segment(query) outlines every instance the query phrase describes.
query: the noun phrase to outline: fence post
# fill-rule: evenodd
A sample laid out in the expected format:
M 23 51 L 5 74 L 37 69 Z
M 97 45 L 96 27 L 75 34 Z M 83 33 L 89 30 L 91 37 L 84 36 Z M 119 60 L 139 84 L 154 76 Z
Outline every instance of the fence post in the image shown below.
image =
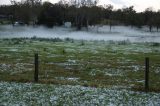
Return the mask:
M 35 66 L 34 79 L 35 82 L 38 82 L 38 53 L 35 53 L 35 64 L 34 62 Z
M 145 90 L 146 92 L 149 91 L 149 58 L 147 56 L 145 59 Z

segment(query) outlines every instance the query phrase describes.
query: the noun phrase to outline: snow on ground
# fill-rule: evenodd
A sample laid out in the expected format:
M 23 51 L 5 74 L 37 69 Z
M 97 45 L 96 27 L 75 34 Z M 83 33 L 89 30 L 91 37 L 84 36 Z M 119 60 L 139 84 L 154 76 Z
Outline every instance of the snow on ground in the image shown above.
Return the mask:
M 65 106 L 89 106 L 87 105 L 94 106 L 119 106 L 117 105 L 124 106 L 122 105 L 129 106 L 127 105 L 134 106 L 159 106 L 160 104 L 160 93 L 147 93 L 141 92 L 129 91 L 125 89 L 109 88 L 111 89 L 99 88 L 95 88 L 78 86 L 62 85 L 45 85 L 41 84 L 25 83 L 16 83 L 0 82 L 0 105 L 3 106 L 31 106 L 35 105 L 40 106 L 38 105 L 47 106 L 53 105 L 54 106 L 60 105 Z
M 72 38 L 78 40 L 103 40 L 107 41 L 110 40 L 119 41 L 128 40 L 132 42 L 160 42 L 160 32 L 153 32 L 151 33 L 147 31 L 142 29 L 142 30 L 135 28 L 131 28 L 129 25 L 128 27 L 124 26 L 114 26 L 110 32 L 109 27 L 110 26 L 93 27 L 93 26 L 88 28 L 90 29 L 88 31 L 84 30 L 80 31 L 76 31 L 75 29 L 71 28 L 58 27 L 50 28 L 51 29 L 41 26 L 37 27 L 27 26 L 20 26 L 14 27 L 10 25 L 1 25 L 0 28 L 0 38 L 4 38 L 23 37 L 33 37 L 33 36 L 45 38 L 62 38 L 60 39 L 68 38 Z

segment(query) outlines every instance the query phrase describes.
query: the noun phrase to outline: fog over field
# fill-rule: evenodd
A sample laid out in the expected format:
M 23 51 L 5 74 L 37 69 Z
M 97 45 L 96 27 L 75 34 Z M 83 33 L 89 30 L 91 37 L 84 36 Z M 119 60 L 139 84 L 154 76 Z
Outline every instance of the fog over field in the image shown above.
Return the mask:
M 147 28 L 145 27 L 142 29 L 134 28 L 123 26 L 115 26 L 110 30 L 109 26 L 90 26 L 88 30 L 84 29 L 81 31 L 77 31 L 73 28 L 57 27 L 52 28 L 48 28 L 43 26 L 39 26 L 35 27 L 31 26 L 18 26 L 14 27 L 10 25 L 3 25 L 1 26 L 0 27 L 0 38 L 18 38 L 27 37 L 31 38 L 32 37 L 51 38 L 62 38 L 62 39 L 66 38 L 70 38 L 78 40 L 102 40 L 109 41 L 107 40 L 119 41 L 128 40 L 132 42 L 160 42 L 160 33 L 158 32 L 149 32 Z

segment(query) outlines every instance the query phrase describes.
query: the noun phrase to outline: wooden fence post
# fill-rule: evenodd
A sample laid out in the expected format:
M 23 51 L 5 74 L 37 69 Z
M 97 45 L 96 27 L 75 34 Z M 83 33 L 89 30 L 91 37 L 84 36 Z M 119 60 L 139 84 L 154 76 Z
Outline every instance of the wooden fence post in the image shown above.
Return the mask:
M 145 90 L 146 92 L 149 91 L 149 58 L 147 56 L 145 59 Z
M 38 53 L 36 53 L 35 56 L 35 64 L 34 62 L 35 66 L 34 79 L 35 82 L 38 82 L 38 70 L 39 72 L 38 68 L 38 64 L 39 66 L 38 61 Z

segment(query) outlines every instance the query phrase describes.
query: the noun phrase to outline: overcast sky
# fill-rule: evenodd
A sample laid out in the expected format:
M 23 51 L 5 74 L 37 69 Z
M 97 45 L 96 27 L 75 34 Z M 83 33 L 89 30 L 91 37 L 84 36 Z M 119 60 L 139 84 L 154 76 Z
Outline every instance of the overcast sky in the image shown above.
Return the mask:
M 151 7 L 154 9 L 152 10 L 156 10 L 160 9 L 160 0 L 99 0 L 99 4 L 102 5 L 109 4 L 113 5 L 115 9 L 125 7 L 131 6 L 133 5 L 135 10 L 139 12 L 144 11 L 146 8 Z M 0 0 L 0 4 L 10 4 L 10 0 Z M 44 1 L 49 1 L 53 3 L 60 1 L 58 0 L 41 0 Z M 16 0 L 19 1 L 21 0 Z

